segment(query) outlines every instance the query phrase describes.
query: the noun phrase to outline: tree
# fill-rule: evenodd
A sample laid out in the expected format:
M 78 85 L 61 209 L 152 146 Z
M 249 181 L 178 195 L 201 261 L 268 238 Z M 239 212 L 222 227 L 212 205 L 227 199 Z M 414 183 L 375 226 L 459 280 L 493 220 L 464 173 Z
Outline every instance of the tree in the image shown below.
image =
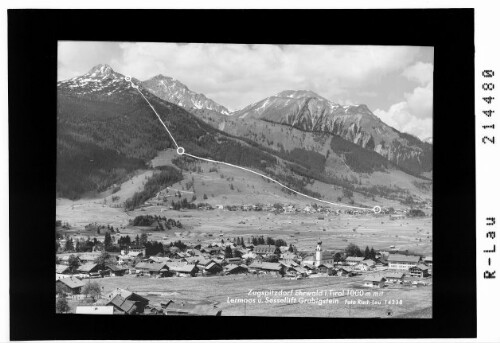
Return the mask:
M 204 193 L 203 199 L 206 200 L 208 199 L 208 196 L 205 194 Z
M 293 253 L 294 251 L 292 244 L 290 244 L 288 250 L 288 251 Z
M 101 286 L 96 282 L 88 282 L 83 286 L 82 290 L 82 294 L 87 295 L 85 296 L 89 296 L 93 299 L 94 303 L 101 294 Z
M 196 199 L 196 195 L 193 195 L 191 201 L 192 202 L 196 201 L 197 197 Z
M 60 296 L 58 297 L 66 297 L 66 291 L 65 293 L 64 288 L 62 284 L 60 283 L 56 283 L 56 294 Z
M 60 248 L 60 245 L 58 241 L 56 239 L 55 245 L 56 243 L 56 254 Z
M 368 246 L 366 246 L 364 253 L 364 257 L 366 258 L 370 258 L 370 251 Z
M 339 252 L 338 252 L 334 254 L 334 262 L 339 262 L 341 260 L 342 256 Z
M 355 256 L 359 257 L 363 256 L 363 254 L 359 247 L 356 245 L 352 243 L 350 243 L 347 247 L 345 251 L 347 256 Z
M 275 242 L 275 246 L 279 247 L 283 246 L 287 246 L 286 240 L 285 242 L 283 239 L 277 239 Z
M 376 253 L 373 247 L 371 247 L 370 253 L 370 257 L 371 259 L 375 259 L 376 257 Z
M 112 256 L 107 252 L 106 251 L 102 251 L 102 252 L 94 261 L 99 267 L 104 268 L 105 265 L 111 263 L 113 260 Z
M 225 258 L 231 258 L 233 257 L 233 253 L 231 248 L 228 244 L 228 246 L 226 246 L 224 256 L 225 254 Z
M 65 250 L 68 251 L 72 251 L 74 250 L 73 241 L 71 238 L 67 240 L 66 241 L 65 246 Z
M 274 239 L 273 239 L 270 237 L 266 237 L 266 244 L 269 245 L 274 245 L 275 243 Z
M 105 250 L 109 249 L 112 243 L 111 240 L 111 236 L 109 232 L 107 232 L 105 233 L 104 244 L 104 248 Z
M 67 313 L 70 309 L 66 298 L 64 297 L 59 297 L 56 302 L 56 312 L 59 313 Z
M 79 258 L 72 254 L 72 255 L 69 256 L 68 261 L 68 265 L 71 272 L 73 272 L 78 268 L 80 263 L 79 262 Z
M 142 233 L 140 237 L 140 243 L 141 245 L 145 245 L 147 243 L 148 239 L 148 237 L 146 233 Z

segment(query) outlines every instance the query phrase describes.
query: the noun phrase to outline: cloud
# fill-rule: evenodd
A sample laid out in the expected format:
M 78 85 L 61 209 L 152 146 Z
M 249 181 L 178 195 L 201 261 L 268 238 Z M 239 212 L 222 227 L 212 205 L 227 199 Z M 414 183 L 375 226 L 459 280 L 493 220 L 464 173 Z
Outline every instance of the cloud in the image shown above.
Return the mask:
M 403 70 L 401 75 L 409 80 L 419 84 L 410 92 L 404 93 L 404 101 L 394 104 L 386 111 L 379 109 L 374 110 L 374 114 L 381 118 L 384 122 L 400 131 L 406 132 L 414 135 L 422 139 L 432 137 L 433 98 L 433 63 L 428 63 L 418 62 Z
M 407 68 L 403 71 L 402 75 L 410 80 L 415 81 L 422 85 L 426 85 L 432 82 L 433 78 L 433 63 L 428 63 L 418 62 L 413 65 Z
M 403 101 L 395 104 L 390 107 L 388 111 L 384 111 L 379 109 L 375 110 L 374 114 L 380 118 L 384 122 L 400 131 L 412 134 L 422 140 L 432 136 L 432 127 L 433 123 L 432 118 L 419 118 L 414 115 L 409 107 L 407 102 Z

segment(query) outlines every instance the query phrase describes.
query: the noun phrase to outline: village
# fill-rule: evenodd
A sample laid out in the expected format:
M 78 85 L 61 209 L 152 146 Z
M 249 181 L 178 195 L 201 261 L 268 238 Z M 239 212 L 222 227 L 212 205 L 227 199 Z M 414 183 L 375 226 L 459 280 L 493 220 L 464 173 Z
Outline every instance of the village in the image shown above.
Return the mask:
M 286 242 L 284 236 L 258 235 L 243 234 L 239 235 L 209 234 L 201 243 L 178 234 L 168 241 L 152 239 L 151 233 L 143 232 L 135 236 L 127 234 L 131 228 L 116 228 L 96 225 L 86 227 L 105 235 L 86 239 L 61 235 L 56 243 L 56 310 L 62 313 L 95 314 L 208 315 L 245 315 L 252 309 L 240 304 L 228 304 L 223 300 L 224 294 L 215 294 L 210 297 L 200 291 L 188 297 L 184 294 L 195 285 L 209 283 L 214 288 L 221 284 L 221 291 L 227 286 L 231 289 L 238 285 L 253 285 L 264 289 L 269 283 L 276 287 L 314 287 L 318 284 L 338 286 L 347 284 L 353 288 L 389 290 L 411 294 L 412 290 L 431 288 L 432 282 L 432 256 L 403 249 L 390 245 L 385 249 L 359 246 L 353 243 L 344 243 L 344 248 L 330 248 L 320 238 L 316 240 L 314 250 L 301 246 L 300 241 Z M 186 229 L 181 222 L 156 215 L 141 215 L 134 218 L 133 222 L 152 227 L 154 231 L 181 231 Z M 395 220 L 407 215 L 410 211 L 401 210 L 378 215 Z M 343 216 L 342 212 L 324 212 L 327 219 L 331 216 Z M 287 206 L 278 208 L 279 213 L 295 210 Z M 321 215 L 321 207 L 311 207 L 307 209 Z M 412 311 L 411 307 L 395 311 Z M 350 306 L 348 316 L 352 315 Z M 317 220 L 326 220 L 320 216 Z M 172 291 L 178 288 L 182 291 Z

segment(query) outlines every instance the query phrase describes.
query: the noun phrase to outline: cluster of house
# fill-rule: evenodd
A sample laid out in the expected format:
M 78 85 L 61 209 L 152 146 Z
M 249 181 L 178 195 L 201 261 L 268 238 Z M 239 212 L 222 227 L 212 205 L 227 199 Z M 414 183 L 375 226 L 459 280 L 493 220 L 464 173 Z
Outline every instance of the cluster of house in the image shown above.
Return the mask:
M 77 255 L 79 266 L 74 270 L 70 270 L 69 263 L 70 255 L 66 254 L 59 256 L 60 263 L 56 267 L 56 280 L 76 274 L 78 278 L 86 278 L 110 276 L 122 276 L 126 274 L 133 274 L 137 276 L 166 277 L 225 275 L 246 273 L 261 274 L 299 278 L 317 274 L 334 275 L 347 277 L 370 271 L 390 270 L 392 272 L 403 272 L 405 276 L 424 278 L 429 276 L 429 271 L 432 266 L 432 257 L 423 259 L 419 256 L 397 254 L 379 253 L 375 259 L 351 256 L 345 256 L 344 251 L 324 251 L 320 240 L 317 245 L 315 253 L 304 258 L 294 250 L 284 246 L 278 248 L 273 245 L 240 246 L 230 242 L 215 242 L 203 247 L 199 245 L 183 251 L 175 246 L 167 248 L 167 254 L 159 254 L 155 256 L 147 256 L 144 247 L 129 247 L 121 251 L 120 255 L 115 255 L 113 263 L 98 264 L 94 262 L 100 253 L 85 253 Z M 225 251 L 229 245 L 235 257 L 226 257 Z

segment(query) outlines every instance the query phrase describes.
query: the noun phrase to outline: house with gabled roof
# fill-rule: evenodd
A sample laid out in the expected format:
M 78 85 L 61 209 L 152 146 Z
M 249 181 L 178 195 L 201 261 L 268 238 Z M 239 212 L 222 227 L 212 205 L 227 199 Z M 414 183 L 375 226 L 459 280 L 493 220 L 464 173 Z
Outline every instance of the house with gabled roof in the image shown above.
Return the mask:
M 55 284 L 60 284 L 61 285 L 64 292 L 68 294 L 80 294 L 82 289 L 85 284 L 79 279 L 75 277 L 68 277 L 64 278 L 61 278 L 55 282 L 57 283 Z
M 284 273 L 284 267 L 281 263 L 263 262 L 259 262 L 255 261 L 248 266 L 249 270 L 250 271 L 254 270 L 252 271 L 262 272 L 275 275 L 283 275 Z
M 235 274 L 247 273 L 248 272 L 248 268 L 246 265 L 242 264 L 237 265 L 235 264 L 229 264 L 224 267 L 224 272 L 226 275 Z
M 106 301 L 104 301 L 107 305 L 113 305 L 119 311 L 128 313 L 126 314 L 131 314 L 131 312 L 143 313 L 145 306 L 149 304 L 149 300 L 141 296 L 134 292 L 122 288 L 118 288 L 108 293 L 105 297 Z M 125 300 L 130 302 L 124 304 Z M 131 308 L 134 304 L 135 309 Z M 116 300 L 111 304 L 114 298 Z
M 70 269 L 68 265 L 61 264 L 57 264 L 56 267 L 56 274 L 68 274 L 70 273 Z
M 364 260 L 366 258 L 362 257 L 353 256 L 349 256 L 345 259 L 345 263 L 349 265 L 350 266 L 354 266 L 358 264 Z
M 95 263 L 86 263 L 86 264 L 79 266 L 77 270 L 78 273 L 86 274 L 91 275 L 97 275 L 102 268 L 97 264 Z
M 392 272 L 390 273 L 386 273 L 384 276 L 388 283 L 401 283 L 403 282 L 405 277 L 405 273 L 401 272 Z
M 394 254 L 390 254 L 388 257 L 389 269 L 402 270 L 409 270 L 412 266 L 416 266 L 420 262 L 421 258 L 420 256 L 408 255 Z
M 409 270 L 410 276 L 423 278 L 424 277 L 428 277 L 429 275 L 429 267 L 423 264 L 418 264 L 418 265 L 410 267 Z
M 198 273 L 199 269 L 196 265 L 183 262 L 169 262 L 166 264 L 169 270 L 170 274 L 172 274 L 178 276 L 194 276 Z
M 277 248 L 273 245 L 258 245 L 253 247 L 253 253 L 264 256 L 266 255 L 270 255 L 274 254 Z
M 370 275 L 366 277 L 365 277 L 363 285 L 366 287 L 374 287 L 383 288 L 385 285 L 386 280 L 383 276 L 377 275 Z
M 203 272 L 204 274 L 209 275 L 214 275 L 219 273 L 223 271 L 223 270 L 222 266 L 218 263 L 214 261 L 213 261 L 204 267 Z

